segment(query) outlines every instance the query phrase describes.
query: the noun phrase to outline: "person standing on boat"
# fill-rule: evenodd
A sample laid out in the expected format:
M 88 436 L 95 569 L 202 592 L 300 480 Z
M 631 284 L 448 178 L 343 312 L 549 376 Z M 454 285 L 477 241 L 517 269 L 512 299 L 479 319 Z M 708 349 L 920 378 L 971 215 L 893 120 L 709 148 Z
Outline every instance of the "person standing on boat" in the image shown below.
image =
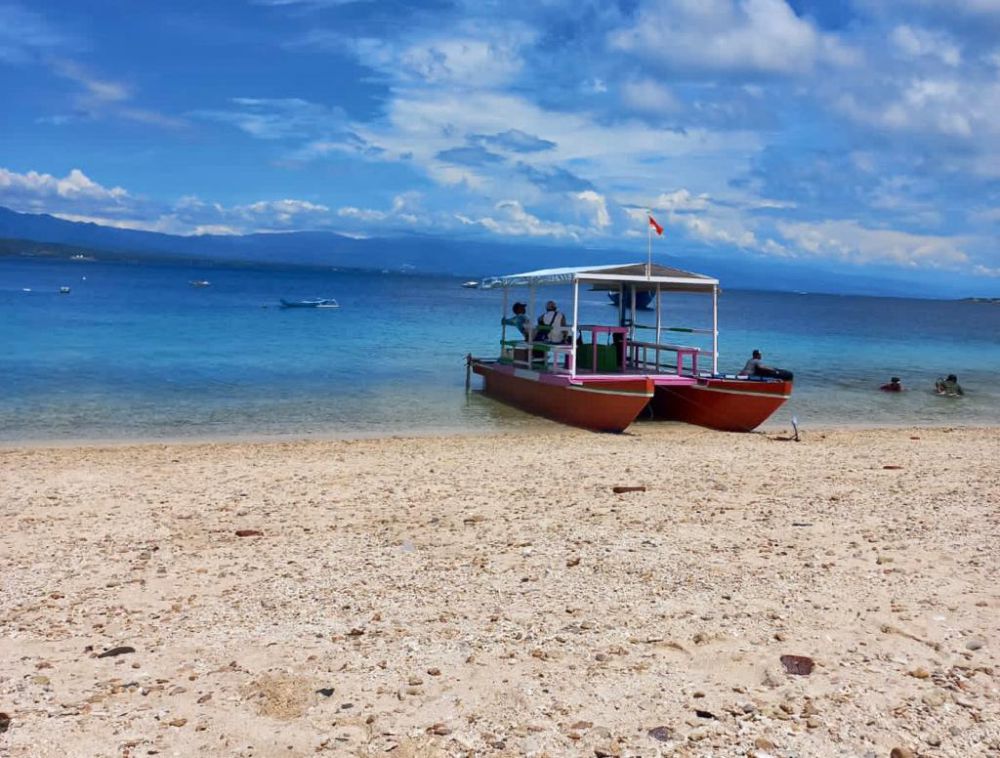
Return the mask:
M 502 324 L 516 327 L 520 332 L 524 340 L 529 340 L 529 330 L 528 319 L 526 315 L 526 304 L 519 302 L 515 302 L 512 307 L 513 316 L 509 318 L 502 318 Z
M 555 301 L 549 300 L 546 305 L 546 311 L 539 317 L 535 335 L 535 341 L 546 342 L 559 345 L 565 341 L 567 334 L 565 315 L 558 310 Z

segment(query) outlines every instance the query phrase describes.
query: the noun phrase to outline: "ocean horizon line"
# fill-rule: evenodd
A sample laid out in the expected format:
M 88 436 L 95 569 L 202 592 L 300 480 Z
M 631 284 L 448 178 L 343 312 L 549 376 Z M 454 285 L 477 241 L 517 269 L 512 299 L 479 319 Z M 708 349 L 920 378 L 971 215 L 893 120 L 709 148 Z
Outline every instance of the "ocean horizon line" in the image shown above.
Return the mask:
M 413 265 L 367 267 L 347 265 L 289 261 L 260 261 L 235 258 L 219 259 L 200 257 L 183 257 L 164 254 L 154 254 L 89 249 L 81 246 L 58 243 L 41 243 L 31 240 L 22 240 L 34 244 L 73 248 L 58 255 L 16 253 L 3 250 L 2 243 L 23 241 L 0 238 L 0 260 L 11 260 L 39 262 L 70 262 L 82 265 L 97 263 L 115 265 L 242 271 L 308 271 L 328 273 L 375 275 L 396 275 L 416 278 L 462 280 L 481 280 L 486 278 L 520 272 L 493 270 L 490 274 L 467 272 L 461 273 L 423 269 Z M 773 288 L 726 286 L 724 279 L 720 286 L 720 296 L 727 292 L 803 295 L 831 297 L 855 297 L 871 299 L 928 301 L 935 302 L 970 302 L 989 305 L 1000 303 L 1000 297 L 977 295 L 947 296 L 884 294 L 784 287 Z M 86 260 L 74 260 L 73 255 L 87 254 Z M 639 262 L 637 258 L 613 263 L 630 263 Z M 708 273 L 708 265 L 705 270 L 693 273 Z

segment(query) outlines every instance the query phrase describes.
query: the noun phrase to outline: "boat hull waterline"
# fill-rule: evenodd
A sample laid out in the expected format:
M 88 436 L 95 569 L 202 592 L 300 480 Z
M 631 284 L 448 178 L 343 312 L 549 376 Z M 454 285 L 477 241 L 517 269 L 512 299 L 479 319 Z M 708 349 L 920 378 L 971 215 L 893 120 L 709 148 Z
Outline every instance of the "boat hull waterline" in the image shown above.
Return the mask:
M 716 377 L 699 377 L 695 382 L 686 385 L 670 384 L 658 384 L 653 398 L 650 403 L 651 416 L 655 419 L 680 421 L 722 431 L 747 432 L 753 430 L 769 418 L 791 396 L 793 381 L 744 379 Z
M 654 382 L 647 376 L 627 377 L 605 376 L 572 378 L 567 375 L 542 373 L 487 361 L 473 360 L 472 370 L 484 378 L 483 392 L 488 396 L 530 413 L 563 423 L 595 431 L 610 432 L 622 432 L 632 423 L 654 395 Z

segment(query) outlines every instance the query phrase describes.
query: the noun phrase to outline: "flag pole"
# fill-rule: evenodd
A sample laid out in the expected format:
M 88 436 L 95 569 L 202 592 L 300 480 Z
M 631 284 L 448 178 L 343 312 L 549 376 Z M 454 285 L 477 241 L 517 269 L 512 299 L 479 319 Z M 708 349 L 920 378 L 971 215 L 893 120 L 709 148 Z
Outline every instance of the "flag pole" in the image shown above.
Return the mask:
M 646 275 L 648 279 L 651 275 L 651 256 L 652 234 L 651 211 L 647 211 L 647 229 L 648 247 L 647 260 Z

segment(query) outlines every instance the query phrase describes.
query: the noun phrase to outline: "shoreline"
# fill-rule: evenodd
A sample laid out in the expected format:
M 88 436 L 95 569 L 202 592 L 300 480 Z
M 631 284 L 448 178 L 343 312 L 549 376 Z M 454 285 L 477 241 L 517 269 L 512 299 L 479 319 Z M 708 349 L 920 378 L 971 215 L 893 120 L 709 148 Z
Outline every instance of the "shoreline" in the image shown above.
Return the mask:
M 339 442 L 344 441 L 451 439 L 493 437 L 516 437 L 564 430 L 610 437 L 635 435 L 646 429 L 691 428 L 725 436 L 766 435 L 792 432 L 792 423 L 766 422 L 756 429 L 745 433 L 716 431 L 678 422 L 663 421 L 635 423 L 621 435 L 612 435 L 586 431 L 540 418 L 526 419 L 518 427 L 509 429 L 493 428 L 484 429 L 437 427 L 422 429 L 402 429 L 396 432 L 379 431 L 367 433 L 358 431 L 340 433 L 244 435 L 137 437 L 29 438 L 14 440 L 0 440 L 0 451 L 47 449 L 149 447 L 154 446 L 249 445 Z M 799 424 L 800 436 L 838 432 L 894 431 L 907 430 L 1000 430 L 1000 422 L 988 421 L 980 423 L 958 423 L 940 424 L 918 423 L 880 424 L 827 423 L 807 426 Z

